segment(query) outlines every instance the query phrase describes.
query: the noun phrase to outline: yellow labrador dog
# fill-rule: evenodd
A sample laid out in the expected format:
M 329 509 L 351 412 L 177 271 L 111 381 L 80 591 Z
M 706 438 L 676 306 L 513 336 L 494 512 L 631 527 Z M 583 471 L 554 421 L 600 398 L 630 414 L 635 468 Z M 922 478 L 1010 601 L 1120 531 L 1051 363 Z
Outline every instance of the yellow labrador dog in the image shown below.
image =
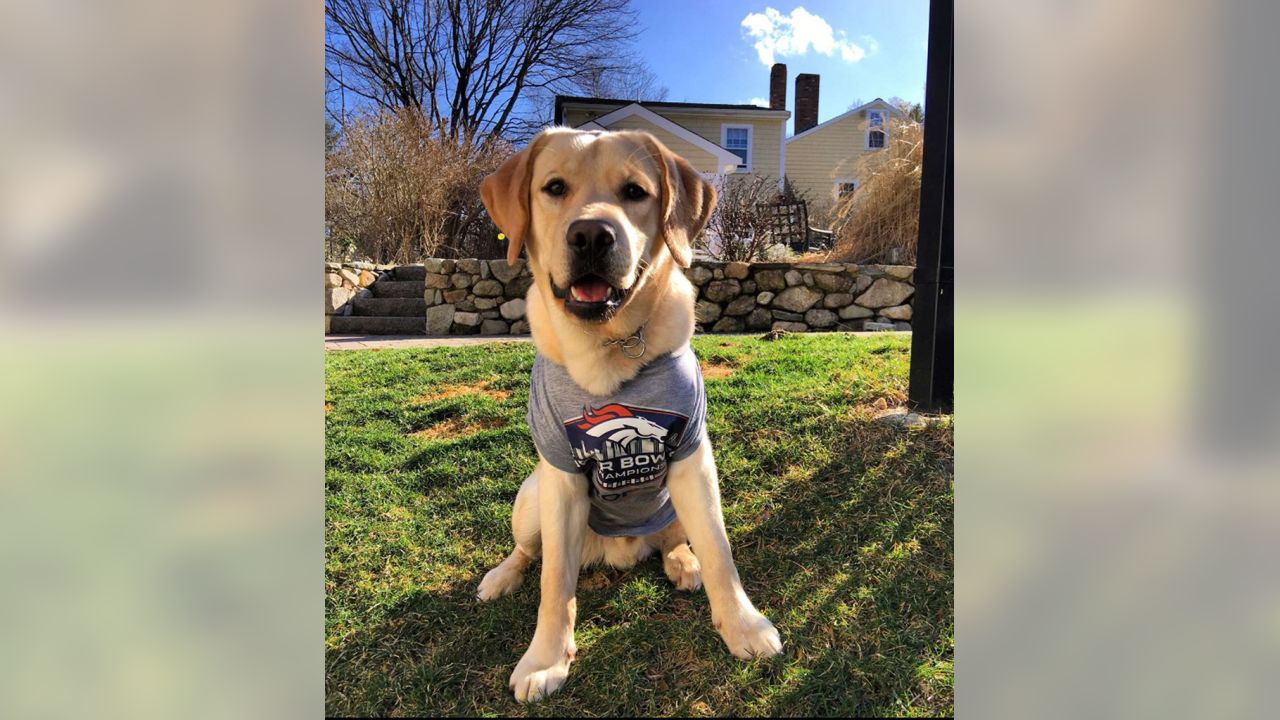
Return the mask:
M 723 521 L 715 462 L 705 427 L 705 401 L 700 370 L 689 344 L 694 326 L 695 291 L 679 268 L 690 265 L 692 239 L 704 228 L 715 202 L 715 190 L 687 163 L 646 132 L 588 132 L 557 128 L 547 130 L 483 181 L 483 203 L 509 240 L 508 259 L 514 263 L 524 245 L 534 280 L 527 297 L 527 312 L 537 353 L 531 385 L 529 420 L 540 462 L 520 488 L 513 511 L 514 550 L 479 583 L 478 598 L 488 601 L 514 591 L 531 562 L 541 556 L 541 600 L 533 639 L 508 682 L 518 701 L 534 701 L 562 687 L 575 654 L 576 585 L 581 566 L 602 563 L 627 569 L 657 549 L 669 579 L 682 591 L 706 587 L 714 625 L 732 653 L 741 658 L 770 656 L 781 652 L 779 634 L 746 596 L 734 564 Z

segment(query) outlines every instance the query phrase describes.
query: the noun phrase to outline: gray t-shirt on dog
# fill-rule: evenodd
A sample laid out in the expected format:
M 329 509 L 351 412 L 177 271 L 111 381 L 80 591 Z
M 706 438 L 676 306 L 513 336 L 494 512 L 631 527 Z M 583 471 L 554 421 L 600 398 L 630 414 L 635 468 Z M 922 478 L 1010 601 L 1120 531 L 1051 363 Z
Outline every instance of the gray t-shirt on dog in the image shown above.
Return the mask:
M 533 366 L 527 419 L 536 447 L 544 458 L 559 470 L 588 476 L 590 504 L 589 527 L 598 534 L 608 536 L 640 536 L 663 530 L 676 518 L 666 484 L 669 463 L 686 458 L 697 449 L 705 434 L 706 401 L 702 375 L 695 353 L 687 346 L 655 359 L 616 392 L 607 396 L 594 396 L 580 388 L 563 367 L 538 354 Z

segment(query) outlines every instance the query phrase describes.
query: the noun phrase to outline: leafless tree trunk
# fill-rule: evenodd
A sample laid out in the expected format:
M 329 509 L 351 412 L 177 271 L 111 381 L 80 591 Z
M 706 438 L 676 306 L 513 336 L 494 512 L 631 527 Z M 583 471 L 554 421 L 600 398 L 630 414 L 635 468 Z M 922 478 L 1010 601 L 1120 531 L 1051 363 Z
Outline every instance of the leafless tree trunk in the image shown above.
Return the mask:
M 530 92 L 573 91 L 581 77 L 594 73 L 606 76 L 632 64 L 627 48 L 636 34 L 635 15 L 625 0 L 326 0 L 326 75 L 331 85 L 384 109 L 412 108 L 421 112 L 434 126 L 444 128 L 453 138 L 503 136 L 528 124 L 531 109 L 525 100 Z

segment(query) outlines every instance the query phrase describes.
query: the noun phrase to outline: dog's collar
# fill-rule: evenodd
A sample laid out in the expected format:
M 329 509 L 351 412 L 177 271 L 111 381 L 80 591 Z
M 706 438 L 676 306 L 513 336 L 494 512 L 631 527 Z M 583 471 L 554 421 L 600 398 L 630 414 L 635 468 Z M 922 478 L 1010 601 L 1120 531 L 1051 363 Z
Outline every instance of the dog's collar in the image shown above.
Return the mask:
M 625 338 L 605 341 L 602 345 L 606 347 L 615 345 L 619 347 L 622 353 L 629 358 L 636 359 L 642 357 L 646 350 L 646 344 L 643 335 L 644 326 L 643 324 L 637 328 L 633 334 Z
M 643 336 L 644 324 L 642 323 L 630 336 L 620 339 L 605 341 L 602 346 L 607 347 L 616 345 L 627 358 L 638 359 L 645 354 L 647 347 Z M 642 260 L 640 264 L 640 271 L 635 281 L 632 285 L 633 290 L 639 286 L 651 264 L 650 260 Z
M 641 324 L 632 334 L 624 338 L 604 341 L 602 347 L 617 346 L 626 357 L 636 360 L 645 354 L 647 347 L 643 336 L 644 324 Z M 648 260 L 642 260 L 640 266 L 640 271 L 630 289 L 635 290 L 640 284 L 651 264 Z

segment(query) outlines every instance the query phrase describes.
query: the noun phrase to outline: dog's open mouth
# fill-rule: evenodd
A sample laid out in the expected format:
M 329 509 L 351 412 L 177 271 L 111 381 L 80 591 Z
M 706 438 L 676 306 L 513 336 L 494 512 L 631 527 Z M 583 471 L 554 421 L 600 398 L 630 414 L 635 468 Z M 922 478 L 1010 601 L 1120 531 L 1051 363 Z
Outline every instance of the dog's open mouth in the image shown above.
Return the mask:
M 575 279 L 566 290 L 559 287 L 552 281 L 552 289 L 555 296 L 563 300 L 567 311 L 583 319 L 597 321 L 606 319 L 616 312 L 624 303 L 629 291 L 613 286 L 606 279 L 594 274 L 588 274 Z

